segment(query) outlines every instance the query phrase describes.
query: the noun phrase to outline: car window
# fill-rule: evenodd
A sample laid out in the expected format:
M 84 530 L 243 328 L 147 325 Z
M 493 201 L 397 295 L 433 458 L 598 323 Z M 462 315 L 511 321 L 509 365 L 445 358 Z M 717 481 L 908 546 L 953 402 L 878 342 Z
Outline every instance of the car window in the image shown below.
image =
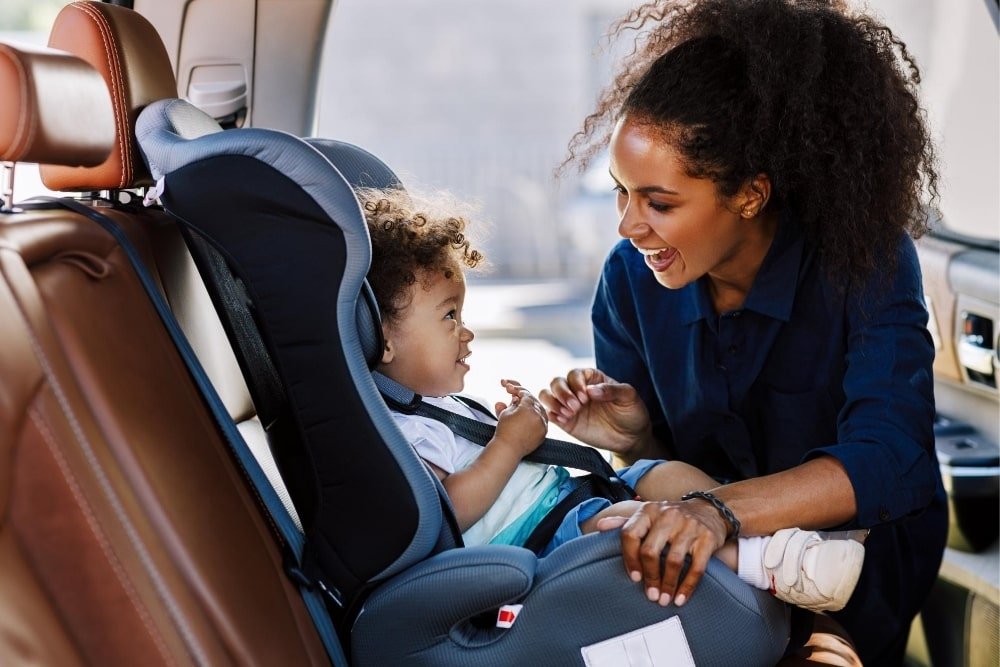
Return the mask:
M 963 0 L 959 2 L 940 0 L 916 3 L 909 0 L 874 0 L 869 4 L 907 45 L 921 69 L 921 95 L 936 141 L 941 170 L 941 203 L 942 223 L 947 229 L 978 238 L 996 240 L 1000 235 L 1000 201 L 995 193 L 1000 177 L 1000 42 L 998 38 L 998 10 L 996 0 Z

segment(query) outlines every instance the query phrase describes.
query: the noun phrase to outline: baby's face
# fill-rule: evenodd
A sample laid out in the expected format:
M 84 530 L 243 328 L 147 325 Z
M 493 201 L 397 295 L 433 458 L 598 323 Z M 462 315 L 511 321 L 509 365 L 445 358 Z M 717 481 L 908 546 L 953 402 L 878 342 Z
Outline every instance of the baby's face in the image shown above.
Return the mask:
M 448 278 L 441 274 L 421 274 L 411 288 L 409 305 L 396 320 L 385 327 L 387 350 L 379 371 L 419 394 L 426 396 L 441 396 L 462 391 L 464 385 L 464 378 L 470 367 L 467 362 L 470 352 L 469 345 L 475 334 L 462 323 L 462 309 L 467 288 L 463 276 Z

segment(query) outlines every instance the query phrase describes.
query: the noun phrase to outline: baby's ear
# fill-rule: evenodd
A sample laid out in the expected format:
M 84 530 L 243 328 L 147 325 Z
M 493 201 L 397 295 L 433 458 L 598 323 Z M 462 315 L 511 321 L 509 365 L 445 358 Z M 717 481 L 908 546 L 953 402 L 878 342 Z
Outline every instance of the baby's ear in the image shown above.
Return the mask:
M 392 341 L 390 328 L 386 324 L 382 324 L 384 344 L 381 362 L 383 364 L 389 364 L 394 358 L 394 346 Z

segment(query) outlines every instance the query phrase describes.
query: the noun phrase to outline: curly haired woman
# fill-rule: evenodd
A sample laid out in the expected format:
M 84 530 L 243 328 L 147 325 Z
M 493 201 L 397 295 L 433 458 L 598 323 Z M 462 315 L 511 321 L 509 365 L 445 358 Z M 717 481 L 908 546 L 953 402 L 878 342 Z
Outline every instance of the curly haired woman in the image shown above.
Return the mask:
M 947 522 L 945 497 L 933 446 L 932 346 L 913 241 L 927 229 L 920 198 L 937 196 L 934 154 L 916 92 L 919 74 L 905 47 L 885 25 L 849 11 L 844 3 L 813 0 L 703 0 L 649 3 L 632 11 L 616 28 L 637 34 L 636 49 L 571 144 L 571 159 L 583 164 L 607 142 L 618 198 L 620 242 L 606 260 L 592 309 L 597 369 L 574 369 L 539 395 L 552 421 L 585 442 L 613 450 L 627 463 L 642 458 L 667 458 L 692 464 L 717 479 L 717 487 L 679 502 L 647 502 L 629 519 L 606 519 L 602 528 L 622 527 L 622 551 L 628 573 L 659 604 L 682 604 L 691 596 L 710 556 L 735 536 L 767 535 L 791 526 L 813 529 L 869 529 L 862 576 L 845 610 L 825 616 L 793 612 L 799 656 L 882 665 L 902 664 L 910 624 L 931 589 L 944 550 Z M 806 549 L 799 572 L 777 585 L 802 586 L 810 576 Z M 679 582 L 684 559 L 691 558 L 690 572 Z

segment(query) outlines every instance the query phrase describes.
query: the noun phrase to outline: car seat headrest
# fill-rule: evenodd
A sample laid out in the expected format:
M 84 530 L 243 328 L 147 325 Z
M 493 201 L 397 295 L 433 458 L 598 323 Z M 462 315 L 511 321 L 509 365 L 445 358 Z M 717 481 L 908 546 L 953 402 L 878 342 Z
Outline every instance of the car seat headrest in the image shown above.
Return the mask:
M 83 60 L 66 53 L 52 49 L 37 49 L 0 43 L 0 90 L 5 91 L 0 98 L 0 161 L 21 161 L 76 166 L 98 165 L 108 156 L 114 141 L 114 125 L 110 97 L 97 71 Z
M 354 188 L 366 187 L 382 189 L 405 189 L 399 177 L 380 159 L 371 153 L 355 145 L 345 142 L 327 139 L 309 138 L 307 142 L 322 153 L 338 170 L 348 183 Z M 379 311 L 376 300 L 367 280 L 363 283 L 357 306 L 356 315 L 358 332 L 361 342 L 364 355 L 369 368 L 374 370 L 381 360 L 384 344 L 384 339 Z
M 142 108 L 155 100 L 177 97 L 174 72 L 165 48 L 155 28 L 141 15 L 129 9 L 101 2 L 72 2 L 62 9 L 54 22 L 49 41 L 50 47 L 67 51 L 83 59 L 96 69 L 104 80 L 103 88 L 111 94 L 115 139 L 110 155 L 99 165 L 85 167 L 43 166 L 41 172 L 43 183 L 52 190 L 75 191 L 132 188 L 150 184 L 151 180 L 139 153 L 134 134 L 134 123 Z

